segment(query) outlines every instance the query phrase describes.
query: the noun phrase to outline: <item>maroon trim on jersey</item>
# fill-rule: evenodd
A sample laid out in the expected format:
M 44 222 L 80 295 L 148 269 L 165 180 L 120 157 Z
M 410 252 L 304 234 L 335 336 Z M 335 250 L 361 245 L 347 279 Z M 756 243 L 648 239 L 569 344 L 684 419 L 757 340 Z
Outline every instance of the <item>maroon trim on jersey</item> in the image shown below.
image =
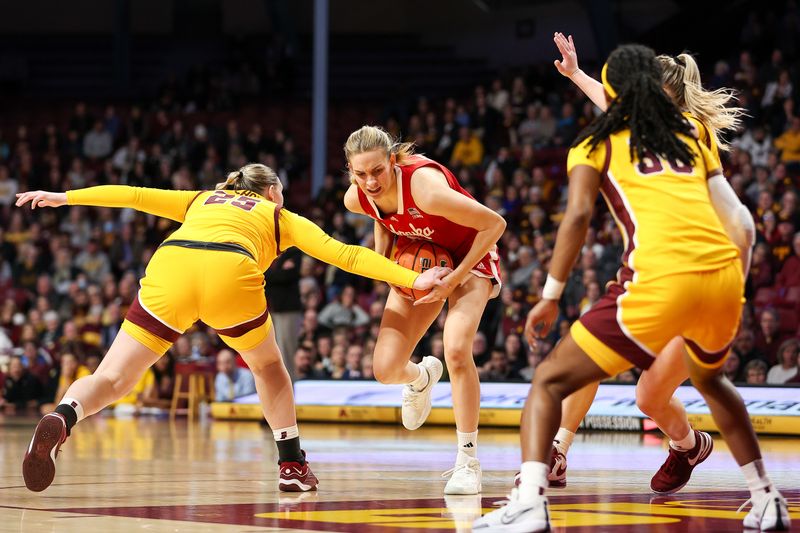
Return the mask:
M 688 338 L 684 337 L 686 343 L 696 357 L 705 364 L 714 365 L 718 364 L 725 359 L 732 345 L 732 341 L 728 343 L 725 347 L 718 351 L 712 352 L 707 351 L 702 348 L 695 342 Z
M 150 333 L 168 342 L 173 343 L 177 340 L 180 334 L 163 323 L 144 309 L 139 300 L 138 293 L 130 306 L 126 315 L 125 319 L 134 324 L 144 329 Z
M 631 216 L 624 203 L 620 192 L 612 182 L 608 175 L 608 170 L 610 162 L 611 144 L 609 140 L 606 140 L 606 156 L 601 183 L 601 191 L 609 207 L 622 225 L 627 237 L 628 245 L 622 257 L 622 262 L 627 263 L 629 256 L 635 248 L 634 241 L 636 228 L 634 224 Z
M 276 247 L 276 256 L 280 256 L 282 252 L 280 248 L 280 231 L 279 220 L 280 212 L 283 206 L 276 205 L 274 212 L 274 227 Z
M 215 330 L 219 335 L 223 335 L 229 337 L 240 337 L 265 323 L 269 317 L 268 309 L 265 309 L 261 315 L 253 319 L 241 324 L 229 328 L 217 329 Z
M 634 272 L 629 267 L 623 267 L 618 274 L 618 281 L 610 285 L 606 293 L 592 308 L 579 318 L 582 325 L 600 341 L 619 355 L 641 369 L 648 369 L 655 358 L 637 344 L 623 331 L 622 326 L 618 320 L 619 298 L 627 292 L 625 284 L 633 279 Z

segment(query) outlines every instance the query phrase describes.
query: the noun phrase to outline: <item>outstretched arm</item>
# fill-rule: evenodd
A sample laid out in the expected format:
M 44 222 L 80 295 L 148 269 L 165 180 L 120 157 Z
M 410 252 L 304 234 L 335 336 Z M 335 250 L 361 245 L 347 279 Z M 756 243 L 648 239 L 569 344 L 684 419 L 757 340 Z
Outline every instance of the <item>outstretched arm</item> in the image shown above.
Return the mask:
M 577 55 L 572 36 L 565 37 L 561 32 L 554 33 L 554 41 L 559 51 L 562 55 L 562 59 L 553 61 L 560 74 L 568 78 L 598 107 L 603 111 L 606 111 L 608 105 L 606 101 L 604 89 L 602 83 L 590 77 L 579 68 L 578 63 Z
M 448 273 L 450 269 L 433 268 L 422 274 L 404 268 L 383 256 L 365 247 L 345 244 L 331 237 L 310 220 L 282 209 L 279 218 L 282 245 L 295 246 L 315 258 L 338 267 L 349 272 L 403 287 L 425 290 L 441 284 L 441 278 Z
M 64 193 L 56 193 L 44 191 L 32 191 L 17 194 L 16 206 L 21 206 L 30 201 L 32 210 L 38 207 L 58 207 L 64 205 L 81 205 L 106 207 L 131 208 L 158 216 L 182 222 L 185 218 L 185 214 L 192 202 L 200 193 L 199 191 L 179 191 L 112 185 L 106 185 L 68 191 Z

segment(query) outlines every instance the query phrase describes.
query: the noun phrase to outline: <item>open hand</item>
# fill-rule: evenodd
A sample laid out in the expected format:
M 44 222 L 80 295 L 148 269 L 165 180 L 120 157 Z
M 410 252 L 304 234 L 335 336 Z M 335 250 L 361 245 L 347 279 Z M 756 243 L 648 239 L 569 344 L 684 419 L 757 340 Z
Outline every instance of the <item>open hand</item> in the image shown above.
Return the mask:
M 577 55 L 572 36 L 566 37 L 560 32 L 554 33 L 554 41 L 559 51 L 562 55 L 562 59 L 553 61 L 560 74 L 566 77 L 570 77 L 576 71 L 579 69 Z
M 31 210 L 39 207 L 59 207 L 67 204 L 67 200 L 66 193 L 57 193 L 38 190 L 36 191 L 32 191 L 19 193 L 15 194 L 17 198 L 15 206 L 20 207 L 31 201 Z
M 541 299 L 528 314 L 524 331 L 525 336 L 530 347 L 534 346 L 537 338 L 542 338 L 549 333 L 559 313 L 558 301 L 549 299 Z
M 414 302 L 414 306 L 443 301 L 447 299 L 457 285 L 452 278 L 452 269 L 445 267 L 436 267 L 427 271 L 418 278 L 418 281 L 424 275 L 435 269 L 439 269 L 435 283 L 430 293 Z

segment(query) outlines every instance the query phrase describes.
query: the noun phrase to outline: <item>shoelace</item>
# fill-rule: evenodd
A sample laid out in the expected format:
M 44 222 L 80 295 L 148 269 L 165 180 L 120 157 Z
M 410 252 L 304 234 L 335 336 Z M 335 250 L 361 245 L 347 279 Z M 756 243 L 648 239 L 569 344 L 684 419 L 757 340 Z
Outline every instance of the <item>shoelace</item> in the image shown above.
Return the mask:
M 496 501 L 492 505 L 499 508 L 506 506 L 514 501 L 518 499 L 518 488 L 512 488 L 511 492 L 505 499 Z
M 745 507 L 749 504 L 754 504 L 752 498 L 750 498 L 744 502 L 737 510 L 736 512 L 742 512 Z
M 451 476 L 456 472 L 465 469 L 474 469 L 469 464 L 473 461 L 468 461 L 458 465 L 457 465 L 441 474 L 441 477 L 445 478 Z

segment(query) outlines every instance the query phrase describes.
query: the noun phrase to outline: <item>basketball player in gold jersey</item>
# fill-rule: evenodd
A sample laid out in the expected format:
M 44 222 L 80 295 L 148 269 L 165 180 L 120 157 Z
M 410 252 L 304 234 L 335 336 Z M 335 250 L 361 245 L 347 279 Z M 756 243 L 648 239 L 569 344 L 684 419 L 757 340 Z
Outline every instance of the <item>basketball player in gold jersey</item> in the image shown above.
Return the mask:
M 521 418 L 522 462 L 520 487 L 513 489 L 508 504 L 473 523 L 475 532 L 534 532 L 550 530 L 546 490 L 553 439 L 561 419 L 563 400 L 576 390 L 635 366 L 648 369 L 673 337 L 683 337 L 685 346 L 683 357 L 692 380 L 708 404 L 715 421 L 744 474 L 751 492 L 752 508 L 743 521 L 745 527 L 771 531 L 789 528 L 788 504 L 771 483 L 762 463 L 758 442 L 741 397 L 721 371 L 740 321 L 743 288 L 742 261 L 730 235 L 746 231 L 746 210 L 720 172 L 710 151 L 693 137 L 692 127 L 661 87 L 661 68 L 651 48 L 628 44 L 614 50 L 603 69 L 603 85 L 609 105 L 607 111 L 582 132 L 570 150 L 568 161 L 569 185 L 567 207 L 558 234 L 543 297 L 527 317 L 526 336 L 531 343 L 548 331 L 558 315 L 558 303 L 567 277 L 583 245 L 598 191 L 602 193 L 624 236 L 623 267 L 601 301 L 584 314 L 538 368 Z
M 148 265 L 138 293 L 115 340 L 95 373 L 72 383 L 55 412 L 45 415 L 37 426 L 22 465 L 26 486 L 33 491 L 42 491 L 52 483 L 55 473 L 54 457 L 76 423 L 124 396 L 182 333 L 199 319 L 215 329 L 226 344 L 241 354 L 253 373 L 264 415 L 274 433 L 279 453 L 280 475 L 279 488 L 284 491 L 315 491 L 318 481 L 309 468 L 299 442 L 291 381 L 277 346 L 265 298 L 263 273 L 282 251 L 294 245 L 314 257 L 348 271 L 401 286 L 427 289 L 439 286 L 448 269 L 438 269 L 419 275 L 364 247 L 346 245 L 330 237 L 309 220 L 283 209 L 282 186 L 273 170 L 261 164 L 249 164 L 232 174 L 213 191 L 172 191 L 121 186 L 102 186 L 59 193 L 36 191 L 17 194 L 17 207 L 31 202 L 31 208 L 76 205 L 132 208 L 183 223 L 159 248 Z
M 686 485 L 694 468 L 705 460 L 713 449 L 713 441 L 708 433 L 692 430 L 682 402 L 673 395 L 678 386 L 689 378 L 688 370 L 683 363 L 683 339 L 677 337 L 669 342 L 651 367 L 642 372 L 636 388 L 637 407 L 651 418 L 670 439 L 668 458 L 651 479 L 651 489 L 658 493 L 674 493 Z M 702 87 L 698 66 L 690 54 L 683 53 L 676 56 L 658 55 L 657 59 L 661 67 L 662 87 L 693 126 L 697 137 L 711 152 L 717 169 L 722 167 L 718 151 L 730 149 L 720 134 L 725 131 L 734 131 L 739 128 L 744 110 L 731 105 L 736 100 L 731 90 L 723 89 L 708 91 Z M 598 384 L 594 383 L 570 395 L 564 402 L 561 426 L 555 438 L 551 471 L 549 475 L 550 486 L 566 486 L 567 463 L 566 456 L 575 433 L 589 409 L 597 391 Z M 563 59 L 553 62 L 560 73 L 571 80 L 603 111 L 608 108 L 602 83 L 585 74 L 579 67 L 577 53 L 572 37 L 556 33 L 553 38 Z M 755 236 L 752 231 L 731 235 L 739 250 L 746 278 Z

